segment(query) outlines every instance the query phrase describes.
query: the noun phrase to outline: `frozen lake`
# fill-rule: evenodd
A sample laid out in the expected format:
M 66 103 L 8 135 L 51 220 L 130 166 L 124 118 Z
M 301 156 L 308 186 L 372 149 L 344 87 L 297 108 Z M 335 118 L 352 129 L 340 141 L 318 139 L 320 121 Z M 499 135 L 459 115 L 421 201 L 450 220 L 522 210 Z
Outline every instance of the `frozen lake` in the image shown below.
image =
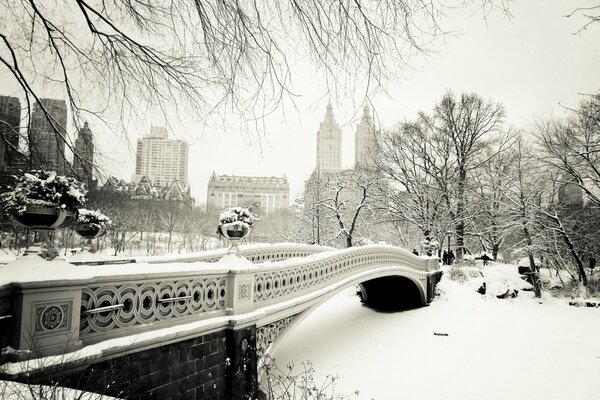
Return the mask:
M 477 294 L 472 286 L 443 281 L 442 289 L 446 292 L 428 307 L 394 313 L 380 313 L 363 306 L 352 289 L 340 294 L 324 304 L 303 321 L 272 353 L 279 366 L 311 360 L 318 379 L 330 374 L 338 374 L 339 380 L 336 384 L 341 394 L 350 394 L 358 389 L 360 399 L 460 399 L 597 400 L 600 396 L 600 308 L 576 308 L 551 299 L 540 304 L 528 293 L 521 292 L 517 299 L 502 300 Z M 433 333 L 444 333 L 449 336 L 438 336 Z

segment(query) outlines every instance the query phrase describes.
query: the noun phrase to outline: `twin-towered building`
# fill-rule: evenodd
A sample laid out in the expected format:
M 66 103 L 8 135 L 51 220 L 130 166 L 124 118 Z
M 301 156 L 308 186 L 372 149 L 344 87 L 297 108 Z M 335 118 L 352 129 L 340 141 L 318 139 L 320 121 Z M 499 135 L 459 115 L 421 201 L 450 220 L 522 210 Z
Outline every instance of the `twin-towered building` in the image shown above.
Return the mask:
M 260 205 L 259 210 L 266 215 L 289 207 L 289 184 L 286 176 L 280 177 L 258 177 L 227 175 L 217 175 L 214 171 L 208 183 L 207 200 L 207 209 L 220 209 L 235 206 L 241 206 Z M 317 133 L 317 160 L 315 172 L 323 173 L 337 173 L 342 171 L 342 131 L 334 116 L 331 102 L 326 107 L 326 113 Z M 373 165 L 373 156 L 377 150 L 378 133 L 375 129 L 369 108 L 365 105 L 361 120 L 358 125 L 355 137 L 355 162 L 358 167 L 367 168 Z
M 338 123 L 336 122 L 331 103 L 328 103 L 324 119 L 321 123 L 317 136 L 317 150 L 316 171 L 325 173 L 338 172 L 342 170 L 342 132 Z M 366 104 L 363 109 L 363 114 L 356 131 L 355 136 L 355 166 L 365 168 L 372 167 L 378 150 L 378 137 L 379 133 L 375 128 L 369 107 Z

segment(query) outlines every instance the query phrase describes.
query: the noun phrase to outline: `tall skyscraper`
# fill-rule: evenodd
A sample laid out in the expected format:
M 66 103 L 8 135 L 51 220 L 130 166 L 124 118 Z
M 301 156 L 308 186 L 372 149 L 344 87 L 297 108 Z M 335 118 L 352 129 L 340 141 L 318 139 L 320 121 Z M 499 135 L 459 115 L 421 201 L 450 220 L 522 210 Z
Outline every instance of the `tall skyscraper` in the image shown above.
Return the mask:
M 144 175 L 154 186 L 165 186 L 170 185 L 175 179 L 182 185 L 187 185 L 188 159 L 188 145 L 186 141 L 171 139 L 168 138 L 166 127 L 152 127 L 149 134 L 137 141 L 136 162 L 136 167 L 134 181 L 139 181 Z
M 341 171 L 342 162 L 342 133 L 338 123 L 335 120 L 331 103 L 329 101 L 324 120 L 320 123 L 320 128 L 317 134 L 317 162 L 316 169 L 323 172 Z
M 94 154 L 93 134 L 86 121 L 83 127 L 79 130 L 78 135 L 75 141 L 75 153 L 73 159 L 73 165 L 75 172 L 77 178 L 89 186 L 93 185 Z
M 32 111 L 29 148 L 31 161 L 34 168 L 42 168 L 48 170 L 56 171 L 60 175 L 64 175 L 66 171 L 65 150 L 67 115 L 67 108 L 65 100 L 49 99 L 41 99 L 41 104 L 35 103 Z M 43 111 L 42 107 L 48 112 L 49 118 Z
M 5 170 L 8 166 L 12 165 L 16 154 L 16 150 L 19 146 L 19 135 L 21 112 L 20 100 L 16 97 L 4 96 L 0 96 L 0 169 Z
M 374 158 L 376 157 L 378 134 L 375 128 L 371 114 L 368 105 L 365 105 L 363 111 L 363 115 L 357 127 L 355 138 L 355 165 L 358 167 L 366 168 L 374 166 Z

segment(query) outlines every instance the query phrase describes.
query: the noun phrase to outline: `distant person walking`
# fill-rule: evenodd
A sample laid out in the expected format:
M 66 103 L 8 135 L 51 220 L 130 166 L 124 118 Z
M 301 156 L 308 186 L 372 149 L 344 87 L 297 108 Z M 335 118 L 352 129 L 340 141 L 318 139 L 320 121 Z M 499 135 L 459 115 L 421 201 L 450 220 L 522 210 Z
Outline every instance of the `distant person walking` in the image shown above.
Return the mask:
M 448 265 L 452 265 L 453 261 L 454 261 L 455 257 L 453 250 L 450 250 L 449 254 L 448 252 L 448 257 L 447 259 Z
M 485 253 L 481 256 L 481 260 L 483 260 L 483 266 L 487 266 L 492 259 Z

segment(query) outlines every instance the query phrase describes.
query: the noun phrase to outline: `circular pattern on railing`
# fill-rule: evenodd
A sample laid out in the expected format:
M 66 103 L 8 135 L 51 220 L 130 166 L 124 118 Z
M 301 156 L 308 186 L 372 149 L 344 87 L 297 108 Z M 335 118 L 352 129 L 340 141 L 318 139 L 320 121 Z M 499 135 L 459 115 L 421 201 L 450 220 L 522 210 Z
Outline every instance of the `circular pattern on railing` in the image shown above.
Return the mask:
M 52 305 L 45 308 L 42 312 L 40 316 L 40 324 L 43 329 L 47 331 L 57 329 L 62 323 L 64 318 L 64 314 L 60 307 Z
M 191 279 L 184 279 L 175 281 L 149 282 L 89 288 L 82 288 L 80 332 L 80 337 L 90 334 L 106 332 L 110 330 L 151 323 L 157 320 L 167 320 L 221 310 L 225 310 L 226 286 L 226 278 L 222 276 Z
M 256 272 L 255 277 L 255 288 L 254 301 L 259 302 L 274 299 L 283 296 L 291 296 L 298 292 L 321 286 L 358 272 L 386 265 L 407 265 L 417 269 L 422 268 L 426 270 L 426 263 L 421 267 L 414 267 L 414 260 L 412 255 L 404 250 L 391 248 L 356 248 L 350 253 L 335 255 L 317 262 L 306 260 L 298 264 L 284 266 L 278 269 L 267 272 Z M 295 256 L 296 252 L 292 252 L 291 257 Z

